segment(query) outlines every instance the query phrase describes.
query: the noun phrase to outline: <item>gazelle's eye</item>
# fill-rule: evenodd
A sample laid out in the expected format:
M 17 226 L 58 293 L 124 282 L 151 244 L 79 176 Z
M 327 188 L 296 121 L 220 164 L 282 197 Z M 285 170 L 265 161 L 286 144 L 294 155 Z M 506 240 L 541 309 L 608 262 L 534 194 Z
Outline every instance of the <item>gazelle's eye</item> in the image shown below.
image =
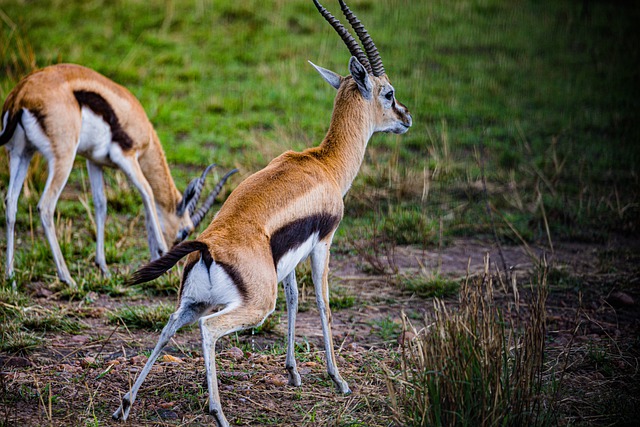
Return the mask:
M 393 98 L 393 91 L 390 91 L 388 92 L 384 95 L 387 100 L 392 100 Z

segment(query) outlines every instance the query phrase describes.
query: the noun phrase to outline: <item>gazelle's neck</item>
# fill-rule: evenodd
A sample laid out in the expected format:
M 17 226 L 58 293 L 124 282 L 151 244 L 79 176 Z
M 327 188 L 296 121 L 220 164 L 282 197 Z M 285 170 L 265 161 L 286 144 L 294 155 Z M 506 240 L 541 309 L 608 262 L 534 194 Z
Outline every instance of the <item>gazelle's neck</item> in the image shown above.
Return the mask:
M 318 159 L 322 161 L 332 173 L 340 187 L 344 196 L 349 189 L 358 172 L 363 161 L 367 144 L 374 131 L 373 121 L 368 117 L 366 105 L 362 105 L 365 101 L 360 98 L 360 102 L 354 102 L 354 97 L 359 96 L 356 92 L 348 88 L 341 88 L 336 99 L 329 129 L 320 146 L 315 149 Z
M 170 173 L 168 165 L 155 130 L 151 129 L 152 134 L 150 144 L 144 153 L 140 156 L 139 161 L 142 171 L 150 185 L 153 193 L 156 205 L 167 213 L 175 211 L 177 204 L 181 198 L 181 194 L 176 187 Z

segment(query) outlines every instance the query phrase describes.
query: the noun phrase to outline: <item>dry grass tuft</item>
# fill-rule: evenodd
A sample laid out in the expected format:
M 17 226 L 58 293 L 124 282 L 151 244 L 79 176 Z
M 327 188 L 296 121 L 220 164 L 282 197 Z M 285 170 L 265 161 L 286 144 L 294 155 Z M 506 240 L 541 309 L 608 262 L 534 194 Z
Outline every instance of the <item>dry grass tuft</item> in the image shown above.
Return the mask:
M 434 425 L 544 425 L 549 423 L 552 414 L 546 404 L 543 388 L 543 360 L 546 325 L 545 303 L 547 294 L 546 268 L 542 268 L 536 283 L 532 285 L 532 297 L 526 314 L 527 322 L 523 324 L 519 304 L 505 313 L 499 309 L 495 301 L 493 281 L 489 271 L 488 255 L 485 259 L 485 274 L 472 280 L 467 279 L 461 287 L 459 307 L 455 310 L 439 299 L 434 300 L 434 314 L 425 319 L 425 328 L 418 330 L 403 316 L 405 340 L 401 348 L 399 374 L 388 371 L 388 388 L 396 420 L 402 425 L 411 426 Z

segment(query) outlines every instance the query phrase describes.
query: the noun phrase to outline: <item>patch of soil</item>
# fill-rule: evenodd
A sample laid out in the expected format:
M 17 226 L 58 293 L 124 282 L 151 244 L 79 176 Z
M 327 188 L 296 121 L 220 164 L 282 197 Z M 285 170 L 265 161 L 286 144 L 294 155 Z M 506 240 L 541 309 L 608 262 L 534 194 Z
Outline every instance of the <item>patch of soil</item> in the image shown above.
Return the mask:
M 565 370 L 559 393 L 559 424 L 602 425 L 634 419 L 640 407 L 638 377 L 640 322 L 640 245 L 635 241 L 619 239 L 604 245 L 557 242 L 554 248 L 504 246 L 500 248 L 486 242 L 460 239 L 439 250 L 404 247 L 396 248 L 392 262 L 402 275 L 437 274 L 454 279 L 484 272 L 484 255 L 489 252 L 492 273 L 506 267 L 517 280 L 521 304 L 526 305 L 527 283 L 544 253 L 551 268 L 549 278 L 547 360 L 551 369 Z M 338 395 L 325 371 L 322 333 L 312 290 L 302 289 L 301 306 L 309 307 L 297 315 L 296 338 L 302 387 L 288 386 L 283 353 L 286 335 L 286 314 L 282 309 L 273 314 L 281 320 L 269 333 L 231 335 L 220 340 L 217 347 L 217 364 L 222 404 L 229 421 L 235 425 L 350 425 L 393 426 L 382 365 L 390 363 L 401 331 L 399 321 L 401 310 L 418 320 L 433 307 L 432 300 L 420 298 L 403 290 L 392 277 L 369 275 L 360 270 L 361 259 L 338 253 L 331 261 L 331 282 L 356 298 L 354 306 L 333 311 L 332 327 L 340 372 L 354 391 L 350 396 Z M 124 425 L 109 418 L 119 404 L 119 399 L 137 377 L 160 333 L 130 329 L 107 323 L 106 312 L 126 304 L 144 304 L 174 301 L 173 297 L 154 297 L 150 302 L 96 295 L 91 305 L 58 300 L 56 295 L 34 289 L 33 296 L 42 305 L 56 305 L 81 314 L 88 328 L 76 335 L 47 333 L 42 346 L 28 356 L 0 354 L 0 425 Z M 198 327 L 191 327 L 175 335 L 141 389 L 126 425 L 212 425 L 212 420 L 206 412 L 208 394 Z M 512 288 L 506 284 L 502 300 L 513 301 Z

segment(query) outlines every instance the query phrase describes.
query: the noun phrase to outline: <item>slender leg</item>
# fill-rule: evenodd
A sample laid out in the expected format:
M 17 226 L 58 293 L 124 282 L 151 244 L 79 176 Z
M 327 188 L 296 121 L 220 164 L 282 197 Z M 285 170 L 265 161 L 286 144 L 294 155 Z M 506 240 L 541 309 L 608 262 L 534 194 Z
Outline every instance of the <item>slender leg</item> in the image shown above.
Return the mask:
M 120 407 L 112 415 L 113 419 L 119 419 L 126 420 L 129 415 L 131 407 L 135 400 L 138 391 L 159 355 L 171 338 L 177 331 L 181 327 L 187 324 L 192 323 L 200 316 L 200 312 L 186 306 L 181 306 L 177 311 L 170 316 L 169 320 L 163 329 L 157 344 L 144 367 L 130 391 L 123 396 Z
M 163 236 L 155 205 L 154 195 L 150 186 L 142 171 L 138 162 L 134 157 L 118 156 L 116 155 L 111 158 L 131 181 L 141 194 L 142 199 L 146 215 L 146 226 L 147 230 L 149 247 L 151 254 L 151 259 L 155 260 L 167 252 L 167 245 Z
M 25 146 L 26 141 L 21 127 L 17 127 L 15 131 L 13 141 L 13 145 L 9 152 L 10 156 L 10 178 L 6 196 L 6 220 L 7 230 L 6 270 L 5 273 L 7 278 L 12 281 L 12 286 L 16 288 L 16 283 L 12 280 L 14 272 L 14 247 L 15 225 L 18 201 L 27 172 L 29 164 L 33 156 L 33 151 Z
M 70 274 L 62 254 L 56 235 L 54 220 L 54 213 L 57 202 L 70 174 L 75 158 L 81 126 L 81 120 L 80 111 L 75 103 L 67 103 L 63 102 L 56 106 L 56 114 L 66 118 L 64 125 L 51 126 L 45 134 L 43 124 L 43 117 L 38 118 L 27 109 L 23 109 L 20 128 L 24 130 L 24 138 L 46 158 L 48 169 L 48 177 L 42 194 L 38 204 L 38 209 L 45 234 L 49 243 L 60 280 L 73 287 L 77 286 Z
M 49 174 L 45 186 L 43 193 L 38 204 L 38 208 L 44 231 L 52 251 L 58 274 L 61 281 L 75 287 L 76 285 L 70 274 L 58 243 L 54 222 L 54 213 L 57 202 L 70 174 L 75 156 L 68 156 L 65 158 L 53 158 L 48 159 Z
M 298 308 L 298 289 L 294 269 L 283 281 L 285 292 L 288 317 L 287 349 L 285 365 L 289 379 L 288 383 L 296 387 L 301 385 L 301 378 L 297 370 L 295 355 L 295 325 Z
M 95 262 L 102 272 L 104 276 L 109 277 L 110 275 L 106 262 L 104 247 L 104 240 L 105 224 L 107 208 L 107 204 L 106 197 L 104 193 L 103 172 L 102 167 L 88 159 L 87 158 L 86 163 L 89 175 L 95 211 L 96 227 L 96 253 Z
M 226 308 L 221 311 L 202 318 L 199 321 L 202 339 L 204 356 L 207 373 L 207 381 L 209 393 L 209 412 L 214 418 L 219 427 L 228 427 L 229 424 L 222 410 L 218 388 L 215 361 L 215 344 L 219 338 L 232 332 L 254 326 L 260 324 L 270 312 L 270 310 L 262 309 L 250 309 L 241 306 L 236 308 Z
M 329 250 L 329 240 L 318 242 L 311 253 L 312 278 L 316 296 L 316 300 L 320 315 L 321 320 L 326 354 L 327 368 L 328 373 L 336 385 L 339 391 L 344 394 L 350 394 L 351 392 L 347 383 L 341 377 L 336 366 L 335 357 L 331 327 L 331 313 L 329 303 L 328 276 Z

